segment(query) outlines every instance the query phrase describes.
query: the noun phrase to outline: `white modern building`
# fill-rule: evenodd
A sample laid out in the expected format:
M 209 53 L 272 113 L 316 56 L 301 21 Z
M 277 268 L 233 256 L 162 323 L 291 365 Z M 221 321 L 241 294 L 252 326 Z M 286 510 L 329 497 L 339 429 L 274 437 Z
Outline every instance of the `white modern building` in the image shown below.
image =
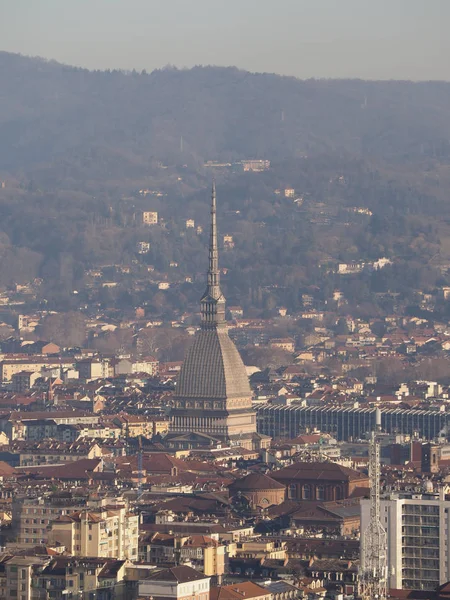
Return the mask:
M 449 550 L 450 530 L 450 500 L 447 500 L 443 490 L 438 493 L 429 492 L 414 494 L 392 494 L 381 499 L 380 520 L 387 534 L 388 589 L 398 589 L 433 590 L 450 579 L 450 554 Z M 364 498 L 361 502 L 361 533 L 366 530 L 370 517 L 370 501 Z
M 144 579 L 140 579 L 139 584 L 139 597 L 152 598 L 155 600 L 209 600 L 210 592 L 210 578 L 191 567 L 184 565 L 174 567 L 161 570 L 150 571 Z

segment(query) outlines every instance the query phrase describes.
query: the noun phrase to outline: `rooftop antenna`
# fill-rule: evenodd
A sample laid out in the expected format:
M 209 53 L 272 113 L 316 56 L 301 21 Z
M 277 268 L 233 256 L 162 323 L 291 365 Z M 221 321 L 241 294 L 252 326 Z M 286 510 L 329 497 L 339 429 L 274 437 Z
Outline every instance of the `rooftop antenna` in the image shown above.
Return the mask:
M 387 537 L 386 532 L 381 522 L 380 511 L 380 446 L 377 436 L 381 430 L 380 417 L 377 413 L 375 430 L 371 434 L 369 453 L 370 503 L 370 520 L 369 524 L 361 536 L 361 563 L 359 575 L 359 582 L 360 594 L 363 600 L 387 600 Z
M 138 500 L 141 496 L 143 491 L 142 489 L 143 475 L 143 464 L 142 441 L 142 437 L 140 434 L 138 442 L 139 447 L 138 448 L 138 457 L 137 455 L 138 461 L 138 493 L 137 498 Z

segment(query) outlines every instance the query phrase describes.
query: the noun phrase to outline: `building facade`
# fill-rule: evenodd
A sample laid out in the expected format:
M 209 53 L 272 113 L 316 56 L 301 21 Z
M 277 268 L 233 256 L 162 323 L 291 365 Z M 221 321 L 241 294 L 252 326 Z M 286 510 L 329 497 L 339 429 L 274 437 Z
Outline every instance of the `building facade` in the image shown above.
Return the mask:
M 450 580 L 450 502 L 442 491 L 438 494 L 429 493 L 421 494 L 395 494 L 381 500 L 381 522 L 387 533 L 388 588 L 396 589 L 435 590 L 437 586 Z M 361 535 L 363 536 L 370 519 L 370 501 L 364 498 L 361 502 Z
M 171 422 L 168 436 L 175 434 L 194 432 L 208 435 L 221 440 L 228 444 L 241 446 L 251 449 L 261 441 L 256 435 L 256 414 L 252 407 L 252 396 L 246 371 L 238 351 L 228 335 L 225 318 L 225 299 L 220 287 L 220 275 L 218 263 L 218 255 L 215 188 L 213 185 L 211 216 L 211 228 L 207 282 L 207 287 L 201 301 L 201 328 L 187 354 L 180 373 L 174 397 L 174 407 L 171 412 Z
M 321 502 L 342 500 L 350 497 L 359 489 L 369 489 L 369 477 L 361 472 L 348 468 L 332 462 L 297 462 L 272 473 L 271 477 L 285 486 L 287 500 L 317 501 Z
M 190 567 L 186 566 L 179 566 L 149 573 L 147 577 L 139 581 L 139 597 L 153 598 L 155 600 L 209 600 L 210 594 L 210 578 Z
M 112 557 L 122 559 L 137 560 L 138 554 L 138 537 L 139 515 L 130 513 L 125 505 L 112 505 L 93 510 L 86 509 L 61 516 L 50 524 L 48 537 L 50 544 L 63 545 L 72 556 L 98 557 Z
M 317 429 L 323 432 L 331 433 L 339 440 L 351 440 L 364 439 L 368 431 L 372 431 L 379 422 L 382 430 L 388 433 L 397 433 L 412 434 L 418 430 L 424 439 L 433 440 L 446 428 L 449 421 L 449 414 L 441 411 L 422 410 L 364 408 L 355 408 L 288 406 L 265 404 L 257 407 L 257 415 L 258 431 L 273 438 L 294 438 L 307 429 Z

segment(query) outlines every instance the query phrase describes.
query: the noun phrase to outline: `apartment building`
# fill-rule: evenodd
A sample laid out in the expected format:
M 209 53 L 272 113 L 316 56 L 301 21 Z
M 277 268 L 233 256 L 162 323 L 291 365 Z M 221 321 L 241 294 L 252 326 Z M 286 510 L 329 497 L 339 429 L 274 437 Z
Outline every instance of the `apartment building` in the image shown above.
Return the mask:
M 125 375 L 135 373 L 146 373 L 153 377 L 158 375 L 159 371 L 159 361 L 153 357 L 147 358 L 149 359 L 133 360 L 124 358 L 118 361 L 115 366 L 115 375 Z
M 31 547 L 41 544 L 48 544 L 50 526 L 52 522 L 62 516 L 86 509 L 96 509 L 108 505 L 125 504 L 121 498 L 113 497 L 105 497 L 100 499 L 90 498 L 86 495 L 79 494 L 74 496 L 70 491 L 38 496 L 16 496 L 12 503 L 12 528 L 17 544 L 24 547 Z
M 35 579 L 36 575 L 47 563 L 49 559 L 46 555 L 40 557 L 36 556 L 30 557 L 5 555 L 0 561 L 0 598 L 14 598 L 18 600 L 39 600 L 44 598 L 35 587 Z
M 50 544 L 62 546 L 73 556 L 102 557 L 137 560 L 138 554 L 138 536 L 139 518 L 137 514 L 130 513 L 126 504 L 114 504 L 100 507 L 96 509 L 87 508 L 62 515 L 50 523 L 48 538 Z
M 94 358 L 89 358 L 76 362 L 76 368 L 79 374 L 79 378 L 82 380 L 88 381 L 97 379 L 106 378 L 114 375 L 114 369 L 109 360 L 102 360 Z
M 35 383 L 40 377 L 40 373 L 31 371 L 20 371 L 11 375 L 12 387 L 12 391 L 18 393 L 22 393 L 27 391 L 32 388 Z
M 42 440 L 53 437 L 57 437 L 57 426 L 62 425 L 96 425 L 99 421 L 99 416 L 91 413 L 87 413 L 79 411 L 65 410 L 66 411 L 44 412 L 31 412 L 27 413 L 14 411 L 0 417 L 0 431 L 6 433 L 11 440 Z
M 57 376 L 61 368 L 68 369 L 74 368 L 74 359 L 68 358 L 41 356 L 43 357 L 15 358 L 5 359 L 0 362 L 0 377 L 3 382 L 7 382 L 11 381 L 13 375 L 22 372 L 41 373 L 41 369 L 54 369 Z
M 127 600 L 134 597 L 125 579 L 127 561 L 107 558 L 93 558 L 85 557 L 76 559 L 65 556 L 48 557 L 47 563 L 34 577 L 35 591 L 42 594 L 37 598 L 56 600 Z
M 393 494 L 381 500 L 381 520 L 387 534 L 388 584 L 390 588 L 399 589 L 433 590 L 450 579 L 450 502 L 442 490 L 437 494 L 432 493 L 416 494 Z M 363 536 L 370 519 L 370 501 L 364 498 L 361 502 L 361 531 Z
M 220 583 L 227 569 L 229 546 L 234 550 L 236 544 L 224 544 L 206 535 L 194 535 L 184 536 L 179 534 L 155 533 L 141 539 L 139 543 L 139 559 L 145 562 L 156 565 L 181 564 L 188 564 L 211 578 L 214 583 Z
M 136 437 L 141 436 L 150 437 L 159 433 L 163 434 L 168 432 L 169 422 L 166 418 L 158 418 L 139 415 L 121 415 L 113 418 L 113 423 L 120 427 L 123 436 L 128 437 Z
M 17 450 L 20 455 L 20 465 L 25 467 L 52 464 L 59 465 L 85 459 L 89 459 L 102 457 L 103 453 L 99 445 L 93 442 L 89 442 L 82 439 L 72 443 L 66 443 L 53 440 L 43 441 L 30 444 L 25 442 L 16 442 Z

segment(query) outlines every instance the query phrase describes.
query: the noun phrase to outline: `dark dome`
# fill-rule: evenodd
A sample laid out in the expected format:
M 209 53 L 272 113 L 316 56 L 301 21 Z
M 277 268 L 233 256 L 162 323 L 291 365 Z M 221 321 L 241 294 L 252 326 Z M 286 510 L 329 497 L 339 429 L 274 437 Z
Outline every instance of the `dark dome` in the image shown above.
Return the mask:
M 240 491 L 271 490 L 285 489 L 286 486 L 264 474 L 258 473 L 252 473 L 238 480 L 229 485 L 229 491 Z
M 198 332 L 182 366 L 175 393 L 175 397 L 186 398 L 218 399 L 235 398 L 251 398 L 251 391 L 245 367 L 238 351 L 225 329 L 203 329 Z

